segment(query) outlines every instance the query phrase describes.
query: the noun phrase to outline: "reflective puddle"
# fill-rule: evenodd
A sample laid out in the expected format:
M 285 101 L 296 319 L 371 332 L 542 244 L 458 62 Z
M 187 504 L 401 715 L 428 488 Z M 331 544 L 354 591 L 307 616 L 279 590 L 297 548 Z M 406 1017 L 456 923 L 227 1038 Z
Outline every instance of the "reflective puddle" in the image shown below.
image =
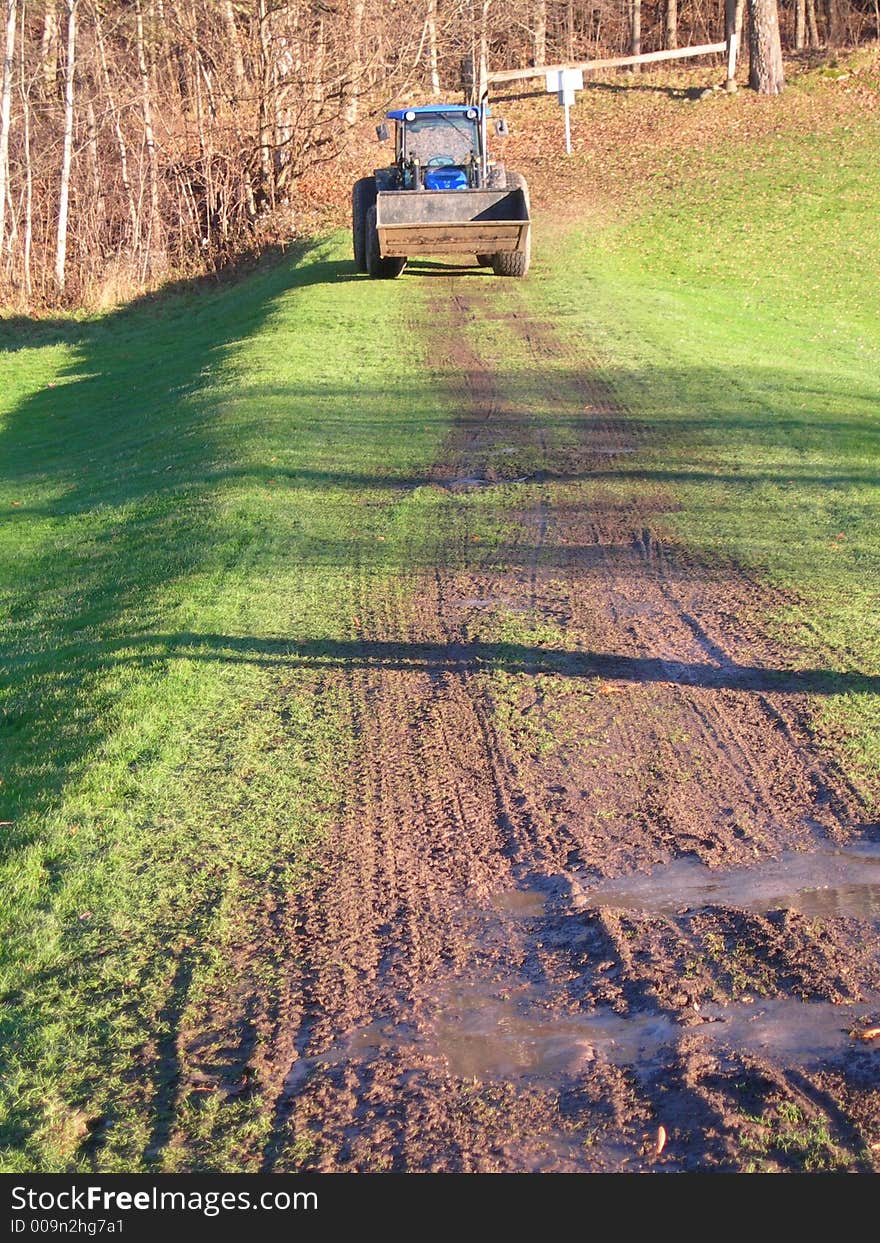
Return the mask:
M 603 907 L 670 915 L 685 909 L 709 905 L 730 906 L 759 914 L 776 909 L 794 909 L 808 916 L 846 916 L 869 920 L 880 920 L 880 845 L 861 845 L 841 847 L 822 847 L 810 852 L 788 852 L 779 858 L 746 867 L 712 870 L 694 859 L 682 858 L 649 874 L 639 874 L 581 890 L 578 906 Z
M 670 1018 L 660 1015 L 632 1015 L 624 1017 L 611 1013 L 560 1014 L 541 1006 L 541 993 L 528 987 L 511 996 L 489 995 L 478 986 L 463 986 L 449 990 L 442 998 L 434 1029 L 437 1048 L 453 1074 L 468 1079 L 505 1081 L 518 1078 L 556 1082 L 576 1075 L 581 1067 L 595 1058 L 598 1051 L 617 1064 L 644 1062 L 686 1030 Z
M 516 918 L 538 918 L 545 914 L 547 899 L 545 895 L 535 890 L 523 888 L 516 888 L 503 891 L 493 899 L 493 905 L 498 911 Z
M 460 987 L 444 996 L 434 1029 L 437 1048 L 454 1075 L 480 1080 L 505 1081 L 520 1078 L 553 1084 L 573 1077 L 598 1055 L 616 1065 L 648 1069 L 684 1035 L 696 1036 L 713 1044 L 783 1058 L 787 1064 L 807 1064 L 843 1054 L 854 1045 L 850 1032 L 863 1016 L 876 1008 L 878 998 L 849 1006 L 784 998 L 726 1005 L 705 1005 L 696 1024 L 681 1024 L 669 1015 L 634 1013 L 619 1015 L 608 1011 L 561 1015 L 541 1006 L 540 992 L 526 989 L 515 995 L 488 995 L 478 987 Z

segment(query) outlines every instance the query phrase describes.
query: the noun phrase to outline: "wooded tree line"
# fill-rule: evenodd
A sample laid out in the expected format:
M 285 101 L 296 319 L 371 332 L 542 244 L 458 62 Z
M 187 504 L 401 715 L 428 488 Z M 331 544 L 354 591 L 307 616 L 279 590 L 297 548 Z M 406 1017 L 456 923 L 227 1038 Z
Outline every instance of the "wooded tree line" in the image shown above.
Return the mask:
M 0 305 L 21 307 L 69 303 L 131 293 L 167 277 L 211 269 L 292 230 L 296 180 L 310 164 L 334 159 L 350 125 L 403 91 L 458 98 L 462 59 L 474 55 L 499 68 L 717 41 L 724 23 L 720 0 L 0 0 L 3 61 L 0 88 Z M 783 0 L 778 11 L 783 43 L 792 49 L 853 43 L 879 35 L 880 0 Z M 741 0 L 756 20 L 777 23 L 776 0 Z

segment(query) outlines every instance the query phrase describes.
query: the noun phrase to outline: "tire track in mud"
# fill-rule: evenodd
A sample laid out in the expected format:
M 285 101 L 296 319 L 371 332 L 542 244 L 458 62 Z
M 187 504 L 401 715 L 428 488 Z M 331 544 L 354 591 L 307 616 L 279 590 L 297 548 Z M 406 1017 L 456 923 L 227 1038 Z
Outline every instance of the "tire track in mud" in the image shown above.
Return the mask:
M 277 1098 L 264 1169 L 432 1170 L 743 1168 L 753 1151 L 780 1168 L 792 1165 L 792 1144 L 769 1145 L 756 1117 L 796 1109 L 806 1133 L 828 1137 L 817 1160 L 865 1169 L 868 1145 L 880 1136 L 876 1065 L 834 1035 L 835 1003 L 852 1002 L 839 1022 L 876 1011 L 877 955 L 860 919 L 809 920 L 793 908 L 759 914 L 707 900 L 668 915 L 596 906 L 590 891 L 600 882 L 689 858 L 719 869 L 859 836 L 864 816 L 852 792 L 811 748 L 805 697 L 755 620 L 774 597 L 729 567 L 707 567 L 665 539 L 661 523 L 672 502 L 633 478 L 629 469 L 648 433 L 616 406 L 596 364 L 527 314 L 520 294 L 507 290 L 494 306 L 450 280 L 438 297 L 434 365 L 451 388 L 460 414 L 432 481 L 448 491 L 449 533 L 440 563 L 409 600 L 363 601 L 360 648 L 345 670 L 348 707 L 358 741 L 345 814 L 331 833 L 317 879 L 287 918 L 291 972 L 285 1020 L 261 1073 Z M 467 508 L 472 491 L 512 482 L 521 493 L 503 540 L 486 551 L 470 542 Z M 473 343 L 477 320 L 501 315 L 529 366 L 495 374 Z M 827 1038 L 786 1045 L 787 1000 L 813 998 Z M 653 1133 L 662 1122 L 670 1138 L 662 1157 L 653 1154 Z M 615 470 L 626 454 L 628 484 Z

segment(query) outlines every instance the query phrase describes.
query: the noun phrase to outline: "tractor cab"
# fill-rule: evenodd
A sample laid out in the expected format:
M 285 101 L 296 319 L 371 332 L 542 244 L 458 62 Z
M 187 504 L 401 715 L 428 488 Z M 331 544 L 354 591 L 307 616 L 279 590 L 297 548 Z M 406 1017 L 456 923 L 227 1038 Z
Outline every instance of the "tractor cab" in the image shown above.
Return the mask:
M 395 121 L 395 166 L 390 171 L 394 189 L 411 190 L 460 190 L 481 188 L 486 184 L 488 173 L 485 136 L 486 109 L 465 105 L 436 105 L 394 110 L 387 114 L 387 119 Z M 380 140 L 388 136 L 387 127 L 383 125 L 378 130 Z

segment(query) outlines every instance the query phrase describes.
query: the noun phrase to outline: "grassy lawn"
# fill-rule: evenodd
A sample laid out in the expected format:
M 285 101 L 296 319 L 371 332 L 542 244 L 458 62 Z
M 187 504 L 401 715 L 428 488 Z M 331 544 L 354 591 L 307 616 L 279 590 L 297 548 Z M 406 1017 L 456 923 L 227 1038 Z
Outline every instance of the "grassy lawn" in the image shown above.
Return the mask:
M 880 280 L 876 259 L 880 238 L 876 205 L 880 198 L 880 124 L 865 114 L 856 125 L 821 134 L 780 133 L 755 143 L 673 153 L 665 175 L 653 177 L 641 207 L 597 232 L 594 224 L 566 234 L 551 262 L 547 248 L 540 250 L 530 298 L 569 340 L 597 355 L 620 401 L 650 428 L 647 454 L 631 472 L 624 459 L 614 484 L 664 494 L 670 501 L 665 523 L 692 546 L 752 568 L 790 591 L 797 602 L 773 621 L 777 633 L 805 653 L 805 666 L 880 675 L 880 477 Z M 875 694 L 851 692 L 828 697 L 816 705 L 818 721 L 867 793 L 880 793 L 880 704 Z
M 2 325 L 5 387 L 0 415 L 0 603 L 2 607 L 2 873 L 0 879 L 2 1038 L 2 1166 L 9 1169 L 193 1167 L 255 1168 L 269 1119 L 250 1097 L 220 1104 L 207 1095 L 179 1099 L 180 1050 L 189 1030 L 211 1030 L 213 1005 L 256 989 L 269 1003 L 285 977 L 258 925 L 268 900 L 281 906 L 305 876 L 311 849 L 338 803 L 349 737 L 337 682 L 323 671 L 322 644 L 354 639 L 360 601 L 420 555 L 436 490 L 417 488 L 447 428 L 443 398 L 426 380 L 411 333 L 422 295 L 418 286 L 354 280 L 344 239 L 318 246 L 229 288 L 194 289 L 93 321 Z M 229 1068 L 232 1083 L 253 1054 L 245 1029 L 239 1061 Z M 182 1115 L 190 1151 L 166 1144 Z M 308 640 L 308 659 L 291 659 Z

